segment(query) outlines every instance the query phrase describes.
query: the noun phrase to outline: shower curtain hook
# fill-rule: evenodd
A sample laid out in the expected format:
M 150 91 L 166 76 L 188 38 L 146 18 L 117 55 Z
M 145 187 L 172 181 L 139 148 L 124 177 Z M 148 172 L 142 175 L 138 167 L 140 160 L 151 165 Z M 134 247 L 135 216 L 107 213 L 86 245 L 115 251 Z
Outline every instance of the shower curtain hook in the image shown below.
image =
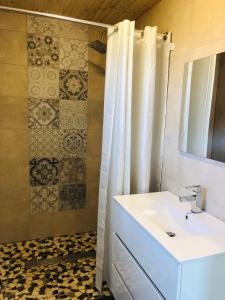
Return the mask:
M 166 33 L 163 33 L 163 40 L 166 41 L 168 37 L 168 32 L 164 32 Z

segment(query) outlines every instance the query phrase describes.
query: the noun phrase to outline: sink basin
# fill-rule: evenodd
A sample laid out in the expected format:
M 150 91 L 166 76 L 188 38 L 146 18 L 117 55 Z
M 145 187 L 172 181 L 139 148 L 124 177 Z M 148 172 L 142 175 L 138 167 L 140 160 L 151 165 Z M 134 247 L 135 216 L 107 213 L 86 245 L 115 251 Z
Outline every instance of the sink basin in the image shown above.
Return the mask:
M 188 214 L 188 220 L 185 215 L 191 210 L 191 204 L 187 202 L 180 202 L 177 196 L 169 192 L 116 196 L 112 202 L 112 244 L 113 254 L 112 265 L 116 268 L 118 275 L 132 296 L 127 298 L 140 300 L 144 299 L 191 300 L 224 300 L 225 252 L 225 223 L 205 212 L 197 214 Z M 151 283 L 155 285 L 154 296 L 150 296 L 153 292 L 147 292 Z M 162 298 L 157 292 L 161 292 Z
M 158 193 L 152 193 L 135 195 L 121 196 L 115 197 L 116 201 L 127 210 L 128 213 L 147 231 L 174 257 L 180 262 L 187 260 L 208 256 L 225 252 L 225 223 L 212 216 L 205 212 L 198 214 L 189 214 L 187 220 L 186 217 L 187 212 L 190 212 L 191 204 L 187 202 L 180 202 L 178 197 L 170 192 L 162 192 Z
M 210 228 L 206 222 L 202 222 L 197 218 L 193 218 L 192 215 L 188 215 L 188 220 L 186 217 L 186 213 L 189 209 L 182 210 L 182 205 L 179 210 L 179 205 L 177 205 L 172 201 L 169 202 L 164 200 L 162 201 L 156 201 L 156 204 L 154 200 L 150 203 L 153 208 L 143 212 L 147 219 L 161 230 L 166 233 L 170 232 L 176 234 L 172 237 L 181 238 L 200 235 L 211 236 L 217 232 L 211 228 Z

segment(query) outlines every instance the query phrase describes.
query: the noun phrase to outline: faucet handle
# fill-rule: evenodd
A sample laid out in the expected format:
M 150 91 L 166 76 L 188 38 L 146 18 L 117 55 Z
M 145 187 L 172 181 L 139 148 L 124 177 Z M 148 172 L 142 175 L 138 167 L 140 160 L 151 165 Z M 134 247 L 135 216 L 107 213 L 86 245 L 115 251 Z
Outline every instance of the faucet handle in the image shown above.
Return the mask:
M 204 190 L 203 189 L 201 185 L 193 185 L 191 186 L 185 186 L 185 188 L 192 191 L 196 193 L 200 193 Z
M 192 212 L 198 212 L 203 209 L 204 194 L 204 190 L 202 186 L 200 185 L 195 185 L 191 186 L 186 186 L 185 188 L 189 190 L 190 190 L 195 193 L 195 199 L 196 201 L 192 203 Z

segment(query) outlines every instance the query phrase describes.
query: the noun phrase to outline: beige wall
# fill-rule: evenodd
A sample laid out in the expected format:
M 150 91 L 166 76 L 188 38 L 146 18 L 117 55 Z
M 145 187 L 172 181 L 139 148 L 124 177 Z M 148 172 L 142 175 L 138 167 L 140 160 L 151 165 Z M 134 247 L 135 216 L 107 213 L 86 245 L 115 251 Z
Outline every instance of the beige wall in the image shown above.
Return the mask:
M 0 13 L 0 70 L 1 74 L 0 87 L 0 188 L 0 241 L 23 239 L 29 236 L 29 223 L 28 225 L 29 214 L 28 191 L 29 191 L 28 180 L 29 180 L 27 163 L 28 159 L 28 143 L 27 120 L 27 66 L 26 37 L 26 17 L 9 14 Z
M 29 139 L 28 135 L 27 68 L 26 31 L 26 16 L 4 13 L 0 13 L 0 70 L 1 74 L 0 87 L 0 101 L 1 105 L 0 112 L 0 242 L 20 240 L 86 231 L 95 230 L 97 221 L 97 207 L 102 128 L 105 56 L 97 53 L 90 49 L 89 54 L 88 110 L 87 160 L 86 197 L 86 205 L 84 209 L 70 210 L 51 213 L 36 214 L 32 215 L 30 209 L 29 182 Z M 100 31 L 96 28 L 90 28 L 89 36 L 92 40 L 100 37 Z
M 225 40 L 224 36 L 225 30 L 225 4 L 224 0 L 207 1 L 203 0 L 162 0 L 159 4 L 155 6 L 143 16 L 137 20 L 138 27 L 142 27 L 145 25 L 158 25 L 159 32 L 172 31 L 173 41 L 176 46 L 175 50 L 171 54 L 171 61 L 168 96 L 168 106 L 164 150 L 163 185 L 164 189 L 175 184 L 181 185 L 200 184 L 204 186 L 207 190 L 206 207 L 207 211 L 225 221 L 225 201 L 224 197 L 225 191 L 225 165 L 221 163 L 205 160 L 182 154 L 178 152 L 178 144 L 180 113 L 182 90 L 182 82 L 184 63 L 191 60 L 213 54 L 219 52 L 225 51 Z

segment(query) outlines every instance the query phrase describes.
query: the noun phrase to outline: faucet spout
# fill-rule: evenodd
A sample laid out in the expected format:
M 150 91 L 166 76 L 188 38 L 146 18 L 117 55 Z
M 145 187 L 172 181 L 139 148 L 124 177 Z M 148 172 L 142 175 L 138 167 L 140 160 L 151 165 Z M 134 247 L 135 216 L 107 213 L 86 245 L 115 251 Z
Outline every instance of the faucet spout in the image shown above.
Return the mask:
M 188 195 L 181 195 L 183 196 L 177 195 L 179 197 L 179 201 L 184 202 L 190 202 L 191 204 L 191 213 L 197 214 L 195 213 L 201 213 L 202 211 L 201 207 L 199 207 L 199 204 L 202 204 L 203 196 L 203 190 L 201 186 L 199 185 L 193 185 L 191 186 L 186 186 L 185 189 L 189 190 L 189 191 Z

